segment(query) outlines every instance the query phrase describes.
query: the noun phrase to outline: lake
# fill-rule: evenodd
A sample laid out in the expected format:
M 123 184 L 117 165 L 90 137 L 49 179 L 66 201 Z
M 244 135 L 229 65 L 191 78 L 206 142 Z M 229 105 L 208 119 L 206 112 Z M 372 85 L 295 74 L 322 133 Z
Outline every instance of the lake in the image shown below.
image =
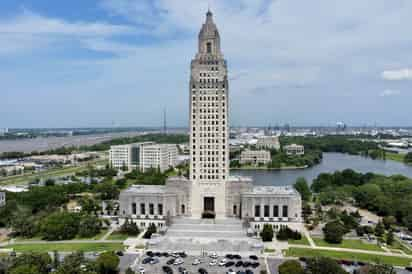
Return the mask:
M 372 159 L 359 156 L 339 153 L 323 153 L 323 159 L 321 163 L 310 168 L 293 170 L 235 170 L 231 171 L 231 175 L 240 175 L 254 178 L 254 183 L 257 185 L 290 185 L 294 183 L 298 177 L 303 177 L 307 179 L 309 183 L 321 173 L 328 173 L 349 168 L 361 173 L 371 172 L 386 175 L 402 174 L 403 175 L 412 178 L 412 166 L 407 165 L 399 162 L 380 160 L 372 160 Z

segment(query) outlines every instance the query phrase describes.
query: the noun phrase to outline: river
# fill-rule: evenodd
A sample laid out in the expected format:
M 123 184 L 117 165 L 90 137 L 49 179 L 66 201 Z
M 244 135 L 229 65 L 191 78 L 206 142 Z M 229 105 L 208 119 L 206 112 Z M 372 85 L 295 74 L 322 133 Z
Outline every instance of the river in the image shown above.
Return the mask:
M 293 170 L 237 170 L 231 171 L 231 175 L 239 175 L 253 177 L 255 185 L 290 185 L 294 183 L 298 177 L 303 177 L 307 179 L 309 183 L 321 173 L 328 173 L 349 168 L 362 173 L 370 172 L 387 175 L 401 174 L 408 177 L 412 178 L 412 166 L 407 165 L 399 162 L 380 160 L 373 160 L 369 158 L 358 156 L 339 153 L 323 153 L 323 159 L 321 163 L 310 168 Z

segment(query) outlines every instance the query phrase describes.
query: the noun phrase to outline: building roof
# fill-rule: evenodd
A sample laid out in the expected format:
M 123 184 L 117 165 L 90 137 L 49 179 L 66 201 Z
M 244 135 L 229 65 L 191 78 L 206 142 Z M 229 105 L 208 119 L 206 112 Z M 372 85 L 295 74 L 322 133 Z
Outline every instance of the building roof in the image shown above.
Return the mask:
M 265 195 L 291 195 L 295 196 L 300 194 L 291 186 L 255 186 L 251 192 L 243 193 L 246 194 Z
M 123 191 L 122 192 L 121 194 L 161 194 L 166 193 L 166 186 L 162 185 L 134 185 Z

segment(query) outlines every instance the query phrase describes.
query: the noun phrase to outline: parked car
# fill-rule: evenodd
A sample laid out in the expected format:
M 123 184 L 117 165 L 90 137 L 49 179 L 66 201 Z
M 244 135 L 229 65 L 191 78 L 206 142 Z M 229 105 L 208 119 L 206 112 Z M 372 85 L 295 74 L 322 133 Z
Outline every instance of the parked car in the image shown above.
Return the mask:
M 153 259 L 151 257 L 147 257 L 142 260 L 142 264 L 146 264 L 151 263 L 149 262 Z
M 226 261 L 225 267 L 230 267 L 235 265 L 236 264 L 232 261 L 228 261 L 227 263 Z
M 203 268 L 201 268 L 197 271 L 201 274 L 208 274 L 208 272 Z
M 197 265 L 201 264 L 201 260 L 197 258 L 192 262 L 192 265 Z
M 258 260 L 258 257 L 255 255 L 251 255 L 248 257 L 252 260 Z
M 172 274 L 173 272 L 173 270 L 168 266 L 163 266 L 162 269 L 164 273 L 168 274 Z
M 209 257 L 213 259 L 217 259 L 218 257 L 219 256 L 215 253 L 212 253 Z
M 167 261 L 166 264 L 170 265 L 174 264 L 175 260 L 176 259 L 171 259 Z
M 210 266 L 214 266 L 218 264 L 216 263 L 218 263 L 216 259 L 212 260 L 209 264 Z

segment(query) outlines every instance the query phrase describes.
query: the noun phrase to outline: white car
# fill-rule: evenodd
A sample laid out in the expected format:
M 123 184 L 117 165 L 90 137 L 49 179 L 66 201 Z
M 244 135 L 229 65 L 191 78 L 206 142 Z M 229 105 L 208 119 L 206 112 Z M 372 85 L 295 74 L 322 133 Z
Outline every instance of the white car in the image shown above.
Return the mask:
M 197 265 L 201 264 L 201 261 L 199 259 L 195 259 L 192 264 L 193 265 Z
M 175 260 L 173 264 L 175 265 L 179 265 L 184 263 L 185 262 L 181 259 L 179 258 Z
M 219 263 L 219 266 L 225 266 L 225 265 L 227 261 L 226 259 L 222 259 Z
M 210 256 L 210 258 L 215 259 L 219 258 L 217 257 L 219 256 L 215 253 L 212 253 Z
M 145 272 L 145 270 L 143 266 L 139 266 L 139 274 L 144 274 Z
M 217 260 L 216 259 L 212 260 L 209 264 L 210 266 L 214 266 L 217 265 Z

